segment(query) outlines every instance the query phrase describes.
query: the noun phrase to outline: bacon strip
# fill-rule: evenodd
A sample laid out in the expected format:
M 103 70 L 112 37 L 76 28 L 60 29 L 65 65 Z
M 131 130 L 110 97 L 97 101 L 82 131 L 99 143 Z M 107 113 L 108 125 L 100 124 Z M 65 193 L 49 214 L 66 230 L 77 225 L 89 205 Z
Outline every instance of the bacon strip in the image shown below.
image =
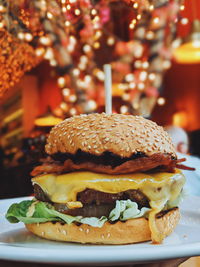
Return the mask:
M 49 159 L 40 166 L 38 166 L 32 171 L 31 175 L 34 176 L 50 173 L 64 173 L 79 170 L 84 170 L 96 172 L 100 173 L 115 174 L 121 174 L 137 172 L 142 172 L 151 170 L 159 167 L 159 171 L 163 171 L 174 172 L 176 167 L 177 168 L 188 170 L 193 170 L 195 169 L 183 165 L 178 163 L 185 161 L 185 159 L 172 159 L 170 155 L 160 153 L 156 153 L 151 156 L 147 157 L 142 157 L 135 159 L 127 161 L 118 166 L 114 168 L 111 166 L 100 165 L 96 163 L 91 162 L 75 163 L 70 159 L 66 160 L 63 164 L 57 161 L 52 160 Z

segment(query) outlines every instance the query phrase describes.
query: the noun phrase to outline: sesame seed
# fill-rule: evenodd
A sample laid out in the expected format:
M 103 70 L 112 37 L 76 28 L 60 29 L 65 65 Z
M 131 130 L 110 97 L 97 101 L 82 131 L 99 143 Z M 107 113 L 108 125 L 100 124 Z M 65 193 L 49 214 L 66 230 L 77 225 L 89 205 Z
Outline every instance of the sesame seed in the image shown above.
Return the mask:
M 88 227 L 86 230 L 87 235 L 88 234 L 90 230 L 89 229 Z
M 107 141 L 111 140 L 107 137 L 103 140 Z
M 91 149 L 91 146 L 89 144 L 88 149 Z
M 65 235 L 67 235 L 67 234 L 66 230 L 64 230 L 61 232 Z
M 43 237 L 45 233 L 44 234 L 44 230 L 41 234 Z
M 82 232 L 84 230 L 82 228 L 78 228 L 80 229 L 78 230 Z
M 96 149 L 97 147 L 97 145 L 94 145 L 93 148 Z
M 107 235 L 108 239 L 111 235 L 109 232 Z
M 80 134 L 83 136 L 85 136 L 85 133 Z
M 105 238 L 106 237 L 102 234 L 101 236 L 103 240 Z

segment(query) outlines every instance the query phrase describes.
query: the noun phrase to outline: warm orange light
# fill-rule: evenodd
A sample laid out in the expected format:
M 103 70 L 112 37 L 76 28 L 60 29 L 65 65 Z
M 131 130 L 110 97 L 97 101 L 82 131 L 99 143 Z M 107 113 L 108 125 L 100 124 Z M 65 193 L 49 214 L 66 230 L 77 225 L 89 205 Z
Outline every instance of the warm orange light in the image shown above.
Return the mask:
M 184 44 L 177 48 L 174 52 L 174 56 L 175 60 L 179 63 L 186 64 L 200 63 L 200 40 L 198 41 L 194 41 L 187 43 Z
M 62 121 L 62 119 L 55 117 L 51 115 L 50 116 L 44 117 L 39 118 L 35 119 L 34 124 L 37 126 L 50 126 L 48 127 L 54 126 Z
M 193 21 L 190 33 L 189 34 L 185 39 L 182 45 L 174 50 L 174 57 L 177 62 L 183 64 L 189 64 L 200 63 L 200 20 L 197 20 L 197 19 Z
M 187 128 L 189 120 L 188 121 L 188 117 L 187 112 L 183 111 L 179 111 L 181 112 L 176 112 L 173 116 L 173 125 L 176 126 L 183 128 Z

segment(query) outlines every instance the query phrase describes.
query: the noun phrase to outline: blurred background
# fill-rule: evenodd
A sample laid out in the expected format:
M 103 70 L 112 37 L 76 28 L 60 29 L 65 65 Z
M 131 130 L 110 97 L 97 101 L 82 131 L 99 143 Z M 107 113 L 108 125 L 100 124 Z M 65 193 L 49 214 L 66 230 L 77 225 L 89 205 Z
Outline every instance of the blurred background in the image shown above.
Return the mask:
M 140 115 L 151 119 L 164 126 L 171 135 L 178 152 L 200 156 L 200 102 L 200 2 L 196 0 L 191 1 L 173 0 L 131 0 L 117 1 L 87 0 L 79 1 L 73 0 L 47 1 L 43 0 L 29 1 L 24 0 L 16 1 L 10 1 L 0 0 L 0 155 L 0 198 L 14 197 L 32 194 L 32 189 L 29 172 L 45 157 L 44 147 L 47 135 L 52 127 L 65 118 L 78 114 L 104 111 L 104 77 L 103 66 L 106 62 L 112 66 L 112 76 L 113 112 L 128 114 Z M 194 180 L 195 186 L 200 181 Z M 188 161 L 190 166 L 191 156 Z M 194 158 L 196 164 L 198 159 Z
M 184 171 L 189 178 L 186 185 L 191 194 L 200 195 L 200 173 L 198 169 L 200 152 L 200 6 L 200 0 L 106 0 L 36 0 L 32 1 L 24 0 L 0 0 L 0 180 L 0 198 L 18 197 L 32 194 L 32 190 L 30 172 L 46 155 L 44 151 L 45 142 L 51 128 L 64 119 L 77 114 L 97 112 L 103 112 L 105 108 L 104 83 L 105 76 L 103 70 L 103 64 L 110 64 L 112 69 L 112 86 L 113 112 L 118 113 L 140 115 L 151 119 L 164 126 L 171 136 L 179 156 L 188 158 L 186 165 L 197 168 L 195 172 Z M 198 259 L 192 259 L 181 266 L 199 266 Z M 6 266 L 4 261 L 1 266 Z

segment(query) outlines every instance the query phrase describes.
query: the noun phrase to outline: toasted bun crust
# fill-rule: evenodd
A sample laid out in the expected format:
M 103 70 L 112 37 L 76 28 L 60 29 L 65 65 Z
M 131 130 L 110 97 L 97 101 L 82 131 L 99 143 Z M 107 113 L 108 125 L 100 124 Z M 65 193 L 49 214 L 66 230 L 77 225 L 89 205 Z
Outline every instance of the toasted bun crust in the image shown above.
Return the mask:
M 156 123 L 139 116 L 116 114 L 107 115 L 103 113 L 101 114 L 95 114 L 75 116 L 65 120 L 52 129 L 48 138 L 46 148 L 46 152 L 49 154 L 53 154 L 58 152 L 75 154 L 78 149 L 96 155 L 101 155 L 104 151 L 109 151 L 122 157 L 130 157 L 133 153 L 142 152 L 149 156 L 155 153 L 168 153 L 175 157 L 176 157 L 176 153 L 169 135 L 164 129 L 156 124 Z
M 31 232 L 40 237 L 51 240 L 73 242 L 83 243 L 106 244 L 126 244 L 142 242 L 151 240 L 151 232 L 150 232 L 148 220 L 144 218 L 139 218 L 137 219 L 132 219 L 125 222 L 119 222 L 112 224 L 106 222 L 103 227 L 99 228 L 90 226 L 85 224 L 78 226 L 73 223 L 69 225 L 65 224 L 63 225 L 58 222 L 54 224 L 50 222 L 45 223 L 31 224 L 26 224 L 26 228 Z M 161 217 L 156 219 L 157 226 L 160 231 L 166 236 L 172 233 L 178 222 L 180 218 L 179 208 L 175 208 L 167 213 Z

